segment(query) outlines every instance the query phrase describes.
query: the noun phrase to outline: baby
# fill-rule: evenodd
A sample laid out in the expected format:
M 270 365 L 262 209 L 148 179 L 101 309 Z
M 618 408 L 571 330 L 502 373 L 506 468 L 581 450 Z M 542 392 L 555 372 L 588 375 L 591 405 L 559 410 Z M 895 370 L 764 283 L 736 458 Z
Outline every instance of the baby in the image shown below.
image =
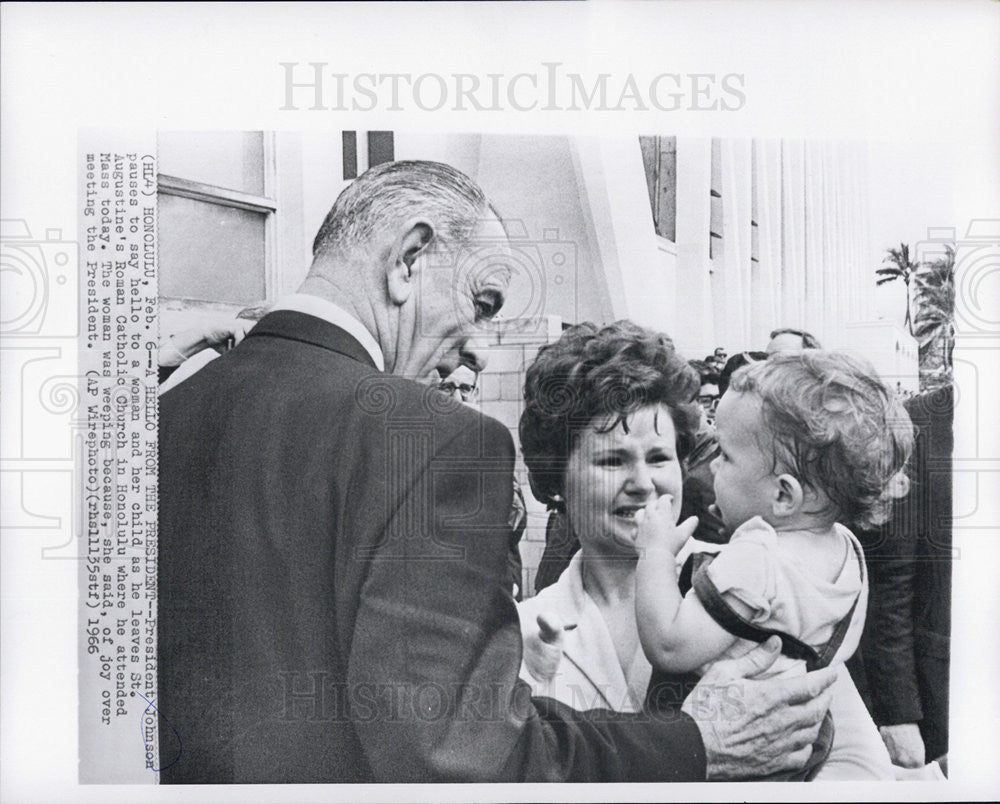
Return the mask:
M 691 589 L 683 596 L 676 577 L 676 556 L 695 529 L 694 517 L 674 527 L 668 501 L 658 501 L 646 507 L 637 535 L 636 615 L 642 647 L 656 674 L 702 672 L 716 660 L 744 652 L 747 645 L 777 633 L 782 639 L 782 653 L 768 674 L 793 674 L 847 660 L 856 648 L 863 628 L 867 597 L 867 580 L 861 546 L 845 524 L 867 526 L 885 520 L 891 500 L 906 493 L 908 486 L 902 470 L 912 448 L 912 427 L 904 409 L 866 363 L 843 353 L 812 350 L 775 355 L 736 371 L 716 411 L 716 432 L 721 452 L 712 464 L 716 505 L 733 538 L 713 559 L 694 563 Z

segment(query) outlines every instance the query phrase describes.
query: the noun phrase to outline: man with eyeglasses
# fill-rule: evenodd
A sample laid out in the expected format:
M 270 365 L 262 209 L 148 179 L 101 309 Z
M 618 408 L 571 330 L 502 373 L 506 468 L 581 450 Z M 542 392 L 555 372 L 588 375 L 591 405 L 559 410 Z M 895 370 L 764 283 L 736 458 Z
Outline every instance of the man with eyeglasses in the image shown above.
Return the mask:
M 472 402 L 478 395 L 478 373 L 468 366 L 460 365 L 439 383 L 438 389 L 447 395 L 461 402 Z
M 717 406 L 720 398 L 719 383 L 718 375 L 713 373 L 701 376 L 701 383 L 698 397 L 698 401 L 704 411 L 705 423 L 709 425 L 714 424 L 715 412 Z

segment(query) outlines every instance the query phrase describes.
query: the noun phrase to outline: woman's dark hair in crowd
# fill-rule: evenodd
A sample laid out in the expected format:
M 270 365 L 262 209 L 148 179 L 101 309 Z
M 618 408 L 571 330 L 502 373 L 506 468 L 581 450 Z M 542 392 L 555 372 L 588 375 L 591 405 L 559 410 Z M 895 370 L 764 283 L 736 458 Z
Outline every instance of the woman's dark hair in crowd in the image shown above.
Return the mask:
M 567 328 L 558 341 L 543 347 L 527 371 L 524 392 L 525 407 L 520 420 L 519 434 L 533 494 L 552 508 L 559 508 L 566 464 L 582 430 L 596 423 L 606 432 L 622 422 L 627 431 L 627 417 L 640 408 L 660 404 L 669 409 L 677 437 L 678 458 L 682 461 L 692 448 L 701 413 L 696 400 L 700 385 L 698 375 L 675 350 L 671 338 L 625 320 L 600 328 L 589 322 Z
M 719 385 L 719 373 L 704 360 L 699 360 L 693 359 L 688 361 L 688 365 L 698 374 L 701 385 L 710 384 Z
M 756 351 L 738 352 L 729 358 L 719 376 L 718 384 L 720 397 L 724 395 L 729 386 L 731 377 L 736 370 L 752 362 L 766 360 L 769 356 L 766 352 Z

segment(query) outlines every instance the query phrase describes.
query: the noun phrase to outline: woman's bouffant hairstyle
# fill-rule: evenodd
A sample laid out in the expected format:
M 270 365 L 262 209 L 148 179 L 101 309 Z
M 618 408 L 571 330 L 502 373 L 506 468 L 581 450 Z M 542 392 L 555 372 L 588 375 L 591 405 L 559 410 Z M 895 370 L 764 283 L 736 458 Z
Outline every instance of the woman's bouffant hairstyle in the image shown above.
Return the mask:
M 598 420 L 608 420 L 606 431 L 622 423 L 627 428 L 627 416 L 641 408 L 659 403 L 669 408 L 677 437 L 678 458 L 682 460 L 691 451 L 701 414 L 695 399 L 699 389 L 698 375 L 675 350 L 669 337 L 624 320 L 600 328 L 589 322 L 567 328 L 558 341 L 543 347 L 527 371 L 524 392 L 525 407 L 519 422 L 519 435 L 532 491 L 538 500 L 557 510 L 562 508 L 561 494 L 567 461 L 582 430 Z
M 870 527 L 886 520 L 892 500 L 905 495 L 909 487 L 903 470 L 913 447 L 913 428 L 907 412 L 891 390 L 879 380 L 873 367 L 863 360 L 841 352 L 810 350 L 796 353 L 774 353 L 765 361 L 751 363 L 733 373 L 728 390 L 756 395 L 762 402 L 762 415 L 767 430 L 760 448 L 773 450 L 775 470 L 792 473 L 800 483 L 824 494 L 830 502 L 830 517 L 850 526 Z

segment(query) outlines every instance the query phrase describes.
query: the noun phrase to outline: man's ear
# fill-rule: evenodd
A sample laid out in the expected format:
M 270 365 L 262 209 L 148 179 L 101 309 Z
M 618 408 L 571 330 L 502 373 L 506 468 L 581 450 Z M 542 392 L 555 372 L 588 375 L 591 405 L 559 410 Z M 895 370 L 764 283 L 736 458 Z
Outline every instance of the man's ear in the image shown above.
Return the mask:
M 434 239 L 434 227 L 426 219 L 414 218 L 402 225 L 391 247 L 387 269 L 387 287 L 390 300 L 397 306 L 401 306 L 409 299 L 414 287 L 414 265 L 419 256 L 425 253 Z
M 779 475 L 776 479 L 776 484 L 774 496 L 772 500 L 772 511 L 775 517 L 787 517 L 798 513 L 803 505 L 805 493 L 800 482 L 793 476 L 787 473 Z

